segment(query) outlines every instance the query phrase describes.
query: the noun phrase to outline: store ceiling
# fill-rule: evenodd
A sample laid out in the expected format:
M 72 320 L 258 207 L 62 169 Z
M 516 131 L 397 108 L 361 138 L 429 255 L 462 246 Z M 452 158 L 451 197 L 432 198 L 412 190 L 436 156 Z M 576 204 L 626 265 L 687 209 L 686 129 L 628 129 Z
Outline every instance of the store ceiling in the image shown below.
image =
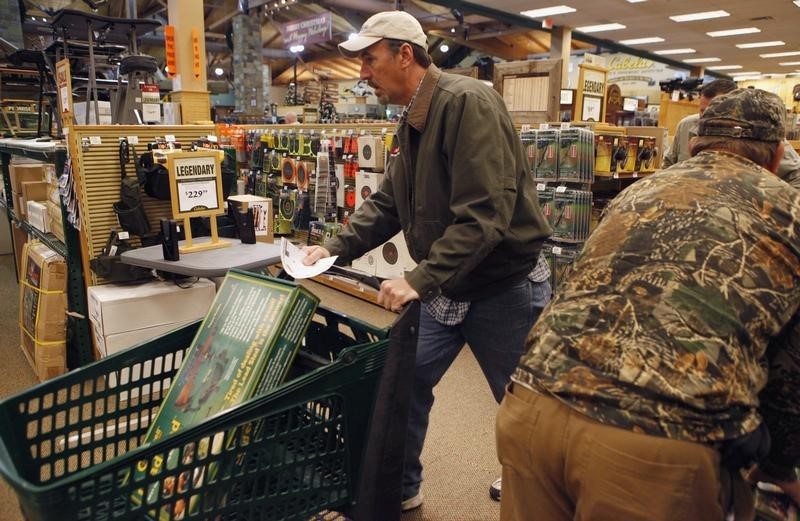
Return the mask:
M 695 49 L 694 53 L 664 56 L 676 61 L 716 58 L 720 61 L 700 63 L 709 70 L 731 75 L 741 72 L 758 72 L 762 74 L 786 74 L 800 71 L 800 3 L 789 0 L 647 0 L 632 3 L 628 0 L 493 0 L 490 8 L 519 17 L 521 11 L 559 5 L 571 6 L 576 12 L 549 17 L 554 24 L 575 28 L 599 24 L 616 23 L 623 25 L 624 29 L 590 33 L 591 39 L 602 39 L 617 43 L 625 40 L 652 37 L 663 38 L 663 42 L 647 44 L 628 44 L 633 48 L 647 52 L 676 49 Z M 729 16 L 681 23 L 670 20 L 670 16 L 719 10 L 727 12 Z M 736 36 L 710 37 L 707 32 L 754 27 L 758 32 Z M 783 44 L 764 47 L 741 48 L 736 45 L 783 41 Z M 794 56 L 762 58 L 761 54 L 796 52 Z M 433 1 L 444 5 L 463 6 L 465 2 Z M 572 38 L 580 38 L 579 33 L 574 33 Z
M 470 49 L 507 60 L 519 60 L 534 56 L 546 56 L 550 46 L 550 32 L 541 29 L 539 20 L 522 17 L 519 11 L 564 4 L 575 9 L 572 13 L 549 17 L 555 25 L 575 27 L 615 22 L 624 25 L 624 29 L 586 34 L 573 34 L 572 50 L 615 50 L 622 40 L 659 36 L 664 42 L 649 44 L 630 44 L 637 54 L 648 56 L 657 51 L 681 48 L 695 49 L 695 53 L 663 56 L 676 65 L 687 59 L 719 58 L 719 61 L 697 64 L 707 67 L 740 67 L 736 69 L 716 69 L 716 73 L 759 72 L 765 74 L 785 74 L 800 71 L 800 55 L 762 59 L 761 54 L 800 51 L 800 39 L 795 34 L 800 23 L 800 8 L 790 0 L 713 0 L 701 2 L 694 0 L 648 0 L 631 3 L 627 0 L 493 0 L 491 7 L 459 0 L 402 0 L 402 7 L 416 16 L 430 35 L 429 49 L 437 64 L 454 67 L 467 56 Z M 269 0 L 249 0 L 263 16 L 262 40 L 275 83 L 288 83 L 293 76 L 293 57 L 285 50 L 277 25 L 327 10 L 333 13 L 333 41 L 311 46 L 299 56 L 298 75 L 300 80 L 323 77 L 337 79 L 358 77 L 358 62 L 340 57 L 335 44 L 345 39 L 373 13 L 395 8 L 395 0 L 323 0 L 312 2 L 305 0 Z M 213 70 L 219 66 L 226 72 L 221 79 L 231 79 L 230 52 L 226 38 L 233 17 L 238 13 L 241 0 L 205 0 L 205 10 L 209 79 L 214 80 Z M 28 47 L 40 45 L 47 33 L 46 23 L 31 20 L 32 15 L 39 16 L 64 8 L 92 11 L 90 4 L 97 4 L 97 13 L 113 16 L 126 16 L 129 0 L 23 0 L 28 16 L 25 21 Z M 164 0 L 135 0 L 138 17 L 155 17 L 166 23 L 168 3 Z M 669 16 L 724 9 L 730 16 L 708 20 L 680 23 L 670 20 Z M 142 48 L 163 61 L 163 35 L 157 34 L 145 37 Z M 706 32 L 755 26 L 760 32 L 746 35 L 711 38 Z M 740 48 L 735 45 L 781 40 L 785 45 L 756 48 Z M 446 53 L 440 50 L 442 42 L 451 48 Z M 266 9 L 277 4 L 281 7 L 266 14 Z

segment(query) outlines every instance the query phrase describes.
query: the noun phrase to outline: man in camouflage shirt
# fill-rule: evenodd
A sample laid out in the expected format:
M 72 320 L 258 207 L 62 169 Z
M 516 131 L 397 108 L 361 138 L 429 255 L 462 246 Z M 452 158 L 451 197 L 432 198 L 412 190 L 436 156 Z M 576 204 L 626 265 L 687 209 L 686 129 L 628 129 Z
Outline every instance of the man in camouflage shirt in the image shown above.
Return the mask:
M 741 89 L 714 99 L 701 118 L 692 158 L 635 183 L 611 202 L 567 279 L 528 337 L 526 349 L 497 417 L 498 456 L 503 466 L 502 520 L 689 520 L 722 521 L 730 509 L 738 513 L 752 508 L 752 493 L 742 485 L 740 468 L 763 456 L 755 475 L 778 484 L 798 502 L 800 490 L 794 471 L 800 456 L 800 192 L 774 175 L 783 152 L 785 108 L 779 97 L 761 90 Z

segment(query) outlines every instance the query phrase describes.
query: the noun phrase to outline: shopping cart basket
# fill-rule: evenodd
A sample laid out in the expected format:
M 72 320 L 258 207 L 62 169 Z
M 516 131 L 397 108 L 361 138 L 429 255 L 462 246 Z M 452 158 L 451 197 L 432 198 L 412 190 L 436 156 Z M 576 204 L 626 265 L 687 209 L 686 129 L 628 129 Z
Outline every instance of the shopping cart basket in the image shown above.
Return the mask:
M 287 382 L 273 391 L 218 414 L 199 425 L 154 442 L 143 443 L 144 437 L 200 323 L 196 323 L 58 377 L 0 402 L 0 473 L 16 491 L 24 517 L 30 521 L 141 520 L 277 521 L 304 520 L 324 509 L 337 509 L 360 521 L 398 519 L 407 394 L 410 389 L 419 309 L 417 303 L 405 311 L 390 329 L 382 329 L 319 307 Z M 166 463 L 158 475 L 133 470 L 160 459 Z M 145 501 L 130 500 L 144 490 Z

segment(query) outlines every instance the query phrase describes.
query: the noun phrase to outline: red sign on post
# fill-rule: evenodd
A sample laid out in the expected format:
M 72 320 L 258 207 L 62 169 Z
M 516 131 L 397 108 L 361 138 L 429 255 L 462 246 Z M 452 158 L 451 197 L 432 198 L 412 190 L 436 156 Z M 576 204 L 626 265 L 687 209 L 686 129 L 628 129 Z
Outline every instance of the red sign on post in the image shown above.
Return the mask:
M 171 25 L 167 25 L 165 28 L 165 44 L 166 66 L 167 78 L 175 78 L 177 75 L 177 64 L 175 42 L 175 27 Z

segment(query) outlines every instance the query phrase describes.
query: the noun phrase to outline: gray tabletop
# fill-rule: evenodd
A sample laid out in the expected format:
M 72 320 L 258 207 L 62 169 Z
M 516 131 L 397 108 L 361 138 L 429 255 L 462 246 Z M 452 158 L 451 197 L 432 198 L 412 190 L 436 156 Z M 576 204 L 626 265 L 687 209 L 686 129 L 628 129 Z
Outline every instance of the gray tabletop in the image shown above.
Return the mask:
M 162 247 L 158 245 L 130 250 L 121 254 L 121 261 L 128 264 L 189 276 L 210 277 L 217 277 L 224 276 L 229 269 L 236 268 L 246 270 L 280 263 L 280 245 L 267 243 L 243 244 L 237 239 L 231 239 L 219 238 L 220 241 L 229 242 L 231 246 L 192 253 L 181 254 L 178 261 L 164 261 Z M 193 238 L 193 244 L 199 244 L 211 241 L 209 237 Z M 186 241 L 181 241 L 179 246 L 184 246 Z

